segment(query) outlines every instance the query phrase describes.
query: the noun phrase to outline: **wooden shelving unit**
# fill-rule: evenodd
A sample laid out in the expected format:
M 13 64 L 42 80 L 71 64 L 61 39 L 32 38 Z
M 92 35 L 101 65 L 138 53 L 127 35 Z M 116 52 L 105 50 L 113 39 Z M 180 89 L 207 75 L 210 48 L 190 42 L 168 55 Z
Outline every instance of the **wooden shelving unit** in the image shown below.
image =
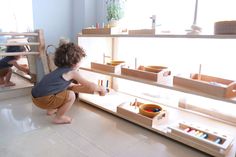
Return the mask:
M 110 113 L 114 115 L 125 119 L 143 127 L 180 142 L 199 150 L 211 155 L 215 156 L 228 157 L 233 157 L 236 149 L 231 146 L 236 143 L 234 139 L 236 134 L 227 135 L 221 136 L 226 127 L 228 132 L 236 132 L 235 125 L 233 126 L 227 124 L 213 119 L 210 120 L 206 117 L 199 115 L 194 114 L 181 109 L 174 108 L 167 105 L 163 104 L 167 112 L 164 119 L 162 121 L 158 121 L 152 122 L 152 120 L 143 118 L 133 109 L 127 104 L 131 103 L 134 99 L 134 97 L 129 95 L 125 95 L 121 93 L 117 92 L 110 92 L 107 96 L 103 97 L 99 97 L 98 95 L 80 94 L 80 99 L 92 105 Z M 137 82 L 158 87 L 175 91 L 179 91 L 184 93 L 196 95 L 221 101 L 236 104 L 236 98 L 224 98 L 211 95 L 206 93 L 200 92 L 186 88 L 181 86 L 173 85 L 173 76 L 168 77 L 165 81 L 152 81 L 135 77 L 120 74 L 122 72 L 108 72 L 91 68 L 88 66 L 79 68 L 83 71 L 109 76 L 112 78 L 118 78 Z M 214 39 L 236 39 L 236 35 L 173 35 L 169 34 L 149 35 L 129 35 L 125 34 L 113 35 L 95 34 L 83 35 L 79 34 L 78 38 L 86 37 L 99 38 L 111 38 L 112 55 L 112 59 L 116 59 L 116 38 L 191 38 Z M 186 126 L 190 127 L 193 130 L 201 131 L 210 135 L 210 140 L 206 140 L 196 136 L 184 131 Z M 222 137 L 222 141 L 217 144 L 215 140 Z M 198 124 L 204 124 L 207 126 L 206 129 L 202 129 L 202 126 Z M 190 120 L 189 122 L 185 122 L 187 116 Z M 148 100 L 140 100 L 146 102 Z M 222 130 L 220 132 L 214 130 L 218 130 Z M 224 128 L 223 130 L 219 128 Z

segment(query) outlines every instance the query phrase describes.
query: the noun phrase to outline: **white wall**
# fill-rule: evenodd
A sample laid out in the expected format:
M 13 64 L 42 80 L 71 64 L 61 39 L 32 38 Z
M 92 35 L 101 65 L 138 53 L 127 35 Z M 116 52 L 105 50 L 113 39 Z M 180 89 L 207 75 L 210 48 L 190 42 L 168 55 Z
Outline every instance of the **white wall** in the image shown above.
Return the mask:
M 45 38 L 46 45 L 51 44 L 58 45 L 58 41 L 60 37 L 64 37 L 68 38 L 72 41 L 77 43 L 77 34 L 84 28 L 93 25 L 97 22 L 101 23 L 105 21 L 104 18 L 105 17 L 104 8 L 105 0 L 32 0 L 33 16 L 34 29 L 43 29 Z M 37 62 L 39 68 L 38 71 L 40 75 L 38 79 L 39 79 L 43 76 L 43 72 L 42 65 L 40 61 Z
M 34 29 L 43 29 L 45 37 L 46 45 L 49 44 L 53 44 L 57 45 L 58 41 L 59 38 L 63 36 L 67 38 L 71 38 L 72 36 L 72 7 L 72 0 L 32 0 L 33 12 Z

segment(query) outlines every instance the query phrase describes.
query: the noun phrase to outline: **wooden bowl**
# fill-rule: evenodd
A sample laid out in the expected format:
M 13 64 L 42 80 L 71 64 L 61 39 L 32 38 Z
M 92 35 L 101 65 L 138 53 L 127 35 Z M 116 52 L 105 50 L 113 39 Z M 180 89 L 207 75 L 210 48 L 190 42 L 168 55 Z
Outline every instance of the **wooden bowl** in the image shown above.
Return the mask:
M 162 107 L 158 106 L 160 105 L 152 104 L 141 104 L 139 107 L 139 113 L 142 115 L 146 116 L 150 118 L 152 118 L 159 114 L 162 110 Z M 159 110 L 157 111 L 155 113 L 155 110 Z
M 107 65 L 110 65 L 114 66 L 119 65 L 123 63 L 125 63 L 125 61 L 113 60 L 112 61 L 107 63 Z
M 161 66 L 146 66 L 145 65 L 144 70 L 150 72 L 158 73 L 164 69 L 167 69 L 167 67 Z

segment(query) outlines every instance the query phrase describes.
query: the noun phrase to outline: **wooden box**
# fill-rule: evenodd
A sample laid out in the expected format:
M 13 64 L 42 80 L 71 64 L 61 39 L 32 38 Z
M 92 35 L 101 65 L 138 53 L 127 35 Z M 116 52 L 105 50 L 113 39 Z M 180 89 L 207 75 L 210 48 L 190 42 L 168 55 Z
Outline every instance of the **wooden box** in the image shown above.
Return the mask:
M 130 76 L 138 78 L 147 80 L 152 81 L 159 81 L 165 79 L 165 77 L 167 77 L 170 73 L 170 71 L 166 70 L 162 70 L 159 72 L 158 73 L 154 72 L 146 71 L 142 70 L 138 70 L 122 67 L 121 70 L 121 74 L 124 75 Z
M 197 126 L 198 125 L 189 124 L 185 122 L 182 122 L 168 127 L 168 129 L 169 129 L 167 133 L 170 137 L 195 148 L 203 151 L 214 156 L 225 156 L 228 152 L 232 146 L 233 138 L 229 136 L 222 134 L 219 133 L 215 131 L 212 131 L 208 129 Z
M 139 29 L 135 30 L 129 30 L 128 33 L 130 35 L 155 35 L 155 29 Z
M 117 34 L 121 33 L 121 29 L 119 28 L 114 27 L 110 28 L 90 28 L 82 29 L 82 34 Z
M 117 107 L 117 114 L 120 115 L 126 119 L 130 121 L 138 124 L 142 126 L 145 126 L 152 127 L 154 123 L 157 124 L 163 122 L 166 118 L 166 110 L 162 110 L 158 115 L 153 118 L 150 118 L 146 116 L 139 114 L 139 107 L 136 107 L 132 105 L 129 104 L 131 103 L 125 103 L 118 106 Z
M 91 69 L 94 69 L 102 71 L 111 73 L 115 73 L 120 72 L 121 66 L 122 65 L 116 65 L 116 66 L 104 64 L 99 63 L 91 62 Z
M 209 94 L 214 96 L 226 98 L 235 97 L 236 95 L 235 84 L 236 82 L 235 81 L 219 78 L 205 75 L 193 74 L 191 74 L 191 75 L 189 78 L 180 76 L 174 76 L 173 80 L 173 84 L 176 85 L 188 88 L 192 90 L 193 90 Z
M 229 34 L 230 35 L 235 35 L 236 33 L 236 21 L 217 21 L 219 22 L 215 22 L 214 27 L 214 34 L 221 35 Z

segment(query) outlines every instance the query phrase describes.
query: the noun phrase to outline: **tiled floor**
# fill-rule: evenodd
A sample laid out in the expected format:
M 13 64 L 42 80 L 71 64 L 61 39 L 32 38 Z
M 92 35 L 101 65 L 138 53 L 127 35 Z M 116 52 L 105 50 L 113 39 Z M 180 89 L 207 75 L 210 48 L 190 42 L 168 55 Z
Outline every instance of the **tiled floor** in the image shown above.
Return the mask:
M 95 157 L 175 157 L 202 157 L 207 155 L 196 150 L 181 144 L 143 128 L 88 105 L 81 102 L 76 102 L 68 114 L 73 117 L 72 124 L 60 125 L 55 125 L 51 123 L 51 117 L 46 115 L 44 111 L 34 106 L 31 101 L 30 96 L 27 96 L 8 100 L 0 101 L 0 157 L 82 157 L 86 156 Z

